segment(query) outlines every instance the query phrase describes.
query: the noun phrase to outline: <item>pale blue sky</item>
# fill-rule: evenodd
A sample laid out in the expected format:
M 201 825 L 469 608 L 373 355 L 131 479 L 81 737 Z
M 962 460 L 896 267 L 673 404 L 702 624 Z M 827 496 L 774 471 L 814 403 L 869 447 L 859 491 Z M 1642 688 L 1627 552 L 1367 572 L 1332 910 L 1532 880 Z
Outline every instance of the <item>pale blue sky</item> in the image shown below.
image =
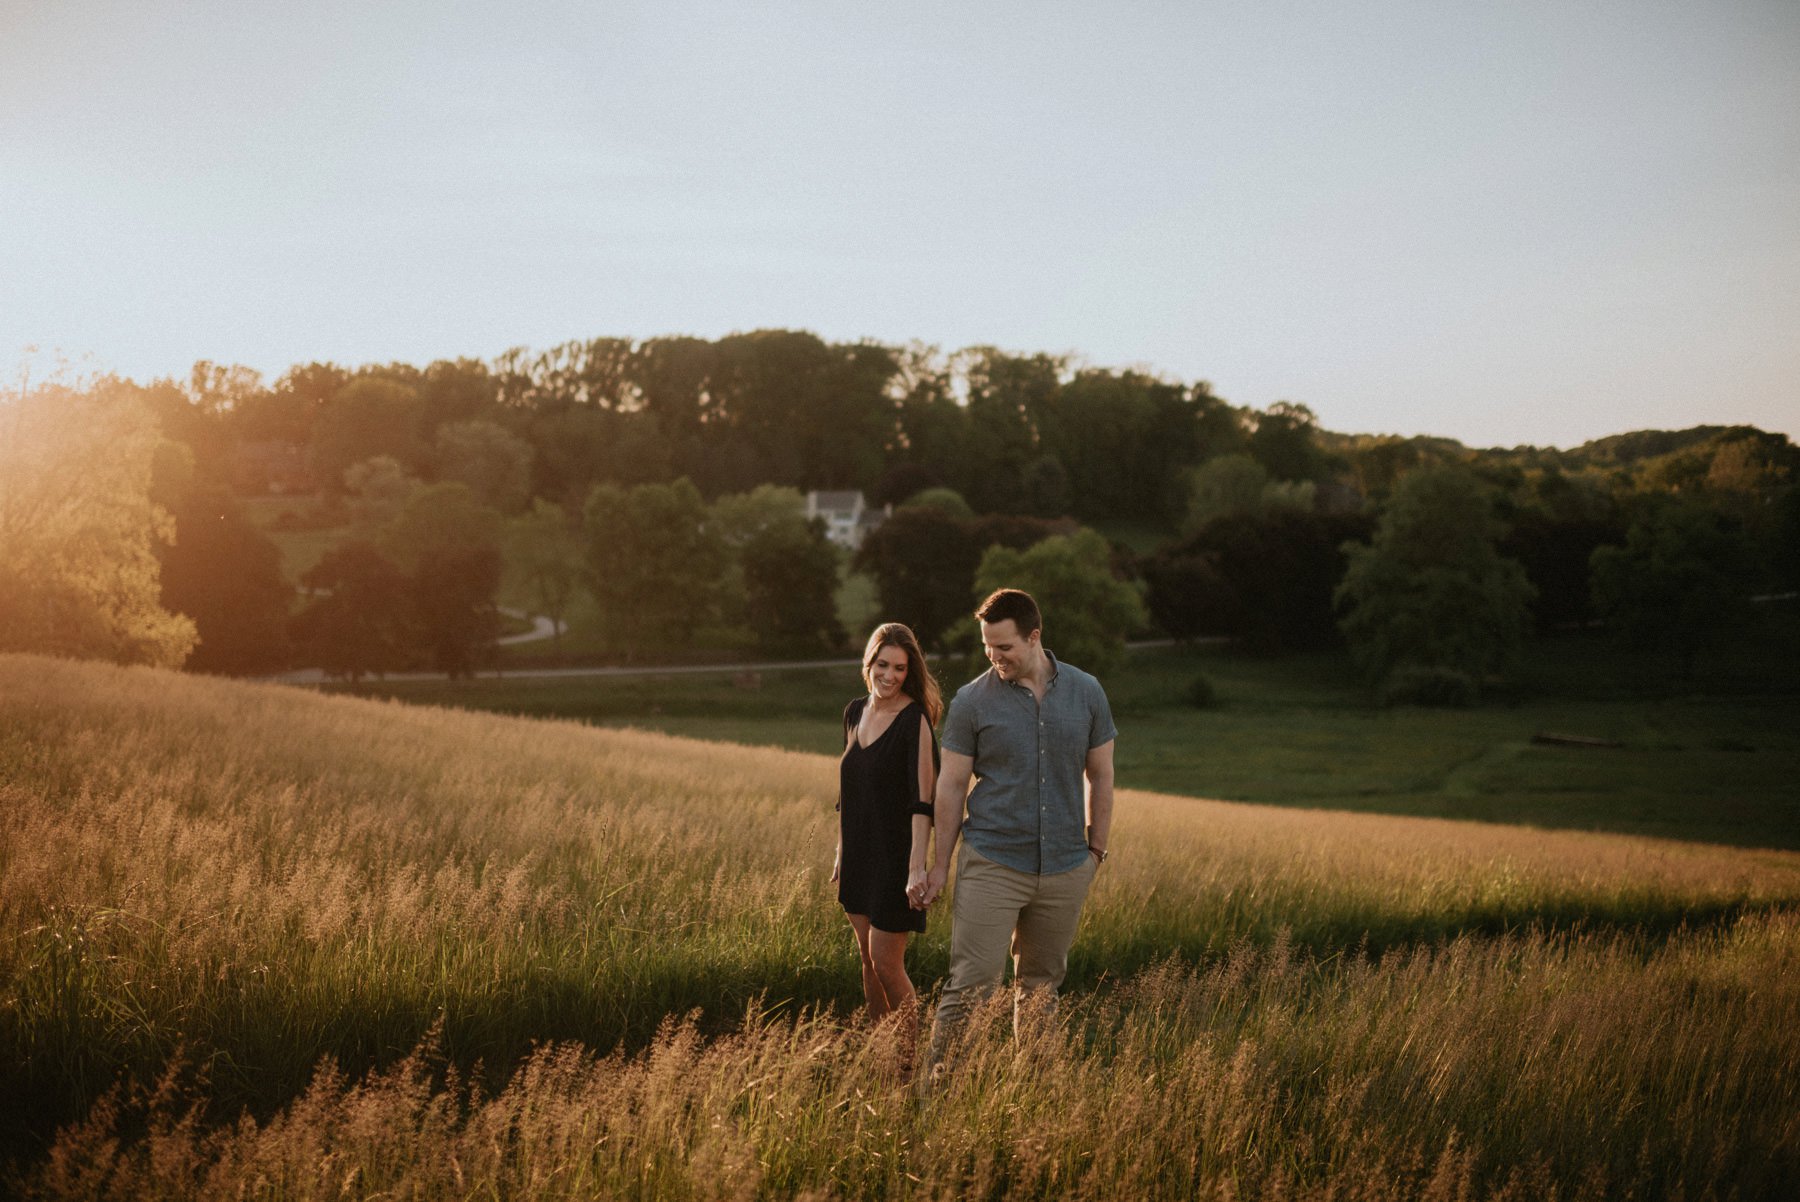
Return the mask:
M 183 373 L 195 358 L 250 364 L 272 377 L 297 361 L 426 361 L 585 338 L 803 327 L 828 337 L 1078 352 L 1090 362 L 1208 381 L 1233 403 L 1306 402 L 1338 431 L 1447 434 L 1478 445 L 1571 444 L 1624 429 L 1745 422 L 1800 435 L 1800 1 L 1132 4 L 324 3 L 0 0 L 0 367 L 34 345 L 137 378 Z

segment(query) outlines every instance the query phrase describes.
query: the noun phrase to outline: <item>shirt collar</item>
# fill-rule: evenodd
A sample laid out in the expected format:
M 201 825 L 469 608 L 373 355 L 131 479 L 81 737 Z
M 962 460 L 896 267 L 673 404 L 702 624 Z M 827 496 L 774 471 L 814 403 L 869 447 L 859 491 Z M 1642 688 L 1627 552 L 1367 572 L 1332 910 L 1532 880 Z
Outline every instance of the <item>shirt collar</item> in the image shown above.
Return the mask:
M 1060 670 L 1059 665 L 1054 655 L 1046 647 L 1044 654 L 1048 662 L 1050 670 L 1045 681 L 1045 692 L 1047 693 L 1057 680 Z M 1017 681 L 1005 681 L 990 667 L 989 671 L 997 682 L 1018 689 L 1024 689 L 1029 691 L 1028 687 Z

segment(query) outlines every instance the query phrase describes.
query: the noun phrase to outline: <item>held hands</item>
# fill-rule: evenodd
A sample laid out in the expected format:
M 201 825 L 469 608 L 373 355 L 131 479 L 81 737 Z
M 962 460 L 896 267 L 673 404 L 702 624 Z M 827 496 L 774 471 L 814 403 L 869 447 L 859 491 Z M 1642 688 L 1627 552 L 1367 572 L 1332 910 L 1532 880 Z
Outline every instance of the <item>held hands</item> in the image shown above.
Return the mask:
M 916 909 L 924 909 L 934 902 L 941 893 L 947 880 L 947 870 L 934 866 L 929 873 L 921 873 L 915 870 L 909 878 L 908 893 L 909 903 Z

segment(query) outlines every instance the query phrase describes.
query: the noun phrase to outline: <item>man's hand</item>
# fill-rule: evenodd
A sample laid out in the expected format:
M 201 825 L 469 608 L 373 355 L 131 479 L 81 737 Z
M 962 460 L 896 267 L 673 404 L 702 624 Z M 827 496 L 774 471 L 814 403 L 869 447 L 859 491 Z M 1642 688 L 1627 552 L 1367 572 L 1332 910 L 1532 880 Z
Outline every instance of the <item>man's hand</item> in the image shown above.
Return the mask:
M 973 757 L 944 749 L 934 799 L 935 855 L 932 866 L 925 879 L 914 907 L 922 909 L 933 903 L 945 888 L 963 820 L 965 801 L 973 771 Z
M 925 877 L 919 901 L 915 903 L 915 908 L 923 909 L 932 904 L 941 893 L 947 881 L 948 870 L 934 866 Z

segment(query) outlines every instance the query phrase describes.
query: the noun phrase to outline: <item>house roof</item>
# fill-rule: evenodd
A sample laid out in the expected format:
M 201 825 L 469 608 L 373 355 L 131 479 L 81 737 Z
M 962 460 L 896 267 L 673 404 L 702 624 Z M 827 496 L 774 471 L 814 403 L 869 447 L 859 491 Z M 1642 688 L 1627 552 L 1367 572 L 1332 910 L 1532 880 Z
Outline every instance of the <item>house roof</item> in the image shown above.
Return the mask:
M 848 490 L 826 491 L 816 490 L 809 494 L 809 501 L 815 510 L 838 510 L 856 512 L 864 506 L 863 494 L 858 490 Z

